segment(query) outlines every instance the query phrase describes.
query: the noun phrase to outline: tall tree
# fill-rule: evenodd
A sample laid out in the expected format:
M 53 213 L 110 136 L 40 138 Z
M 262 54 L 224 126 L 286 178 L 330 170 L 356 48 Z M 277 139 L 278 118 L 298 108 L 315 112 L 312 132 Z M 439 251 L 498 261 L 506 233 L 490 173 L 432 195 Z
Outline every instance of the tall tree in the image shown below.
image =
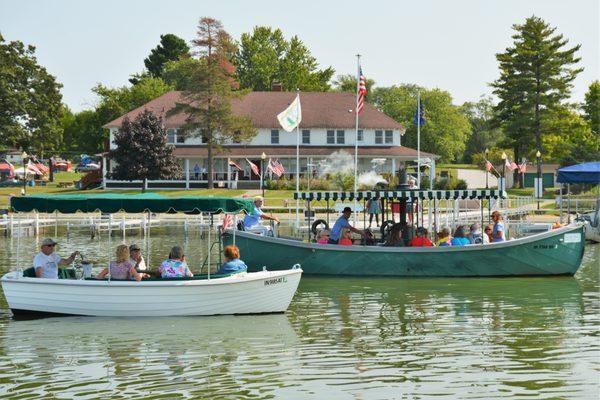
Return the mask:
M 420 92 L 426 124 L 421 127 L 421 150 L 435 154 L 440 155 L 443 162 L 450 162 L 461 159 L 470 130 L 469 120 L 461 111 L 459 107 L 453 105 L 451 96 L 448 92 L 437 89 L 428 90 L 414 85 L 403 85 L 381 88 L 374 88 L 373 93 L 373 104 L 386 114 L 402 124 L 407 128 L 402 140 L 402 145 L 414 148 L 417 146 L 417 128 L 414 122 L 417 105 L 417 92 Z
M 233 115 L 231 102 L 243 94 L 235 91 L 239 86 L 235 78 L 235 69 L 230 61 L 234 48 L 232 40 L 219 21 L 205 16 L 199 20 L 197 36 L 193 42 L 195 53 L 198 57 L 198 62 L 186 64 L 186 71 L 190 74 L 188 79 L 183 82 L 184 87 L 182 101 L 169 111 L 169 115 L 183 112 L 187 117 L 186 122 L 180 129 L 183 134 L 201 137 L 207 148 L 208 174 L 208 187 L 213 188 L 213 159 L 215 150 L 220 150 L 222 144 L 231 140 L 240 141 L 254 136 L 256 132 L 249 117 Z
M 36 150 L 42 154 L 45 150 L 55 150 L 60 146 L 61 138 L 60 119 L 62 107 L 60 89 L 62 85 L 57 82 L 54 76 L 50 75 L 45 68 L 37 63 L 34 46 L 26 46 L 20 41 L 6 42 L 0 33 L 0 142 L 4 145 Z
M 263 26 L 256 26 L 252 33 L 246 33 L 242 34 L 234 60 L 237 70 L 237 74 L 241 87 L 257 91 L 271 91 L 271 85 L 275 82 L 281 83 L 284 90 L 291 91 L 298 89 L 305 91 L 326 91 L 330 89 L 329 82 L 335 71 L 331 66 L 324 69 L 318 69 L 318 63 L 304 43 L 295 35 L 287 42 L 281 30 Z
M 108 154 L 117 164 L 111 173 L 111 177 L 122 180 L 143 180 L 143 188 L 145 188 L 147 179 L 176 179 L 182 177 L 181 168 L 173 154 L 173 147 L 167 143 L 167 136 L 161 119 L 148 110 L 144 110 L 133 122 L 126 118 L 123 122 L 122 127 L 114 136 L 114 143 L 118 146 Z
M 584 117 L 588 122 L 590 126 L 591 131 L 596 135 L 596 140 L 600 140 L 600 81 L 595 79 L 590 85 L 588 91 L 585 95 L 585 101 L 583 107 L 585 113 Z
M 494 92 L 501 100 L 496 107 L 498 124 L 501 124 L 508 139 L 507 144 L 513 147 L 516 160 L 525 155 L 533 156 L 537 150 L 544 154 L 542 137 L 550 132 L 544 130 L 544 119 L 552 117 L 553 113 L 570 94 L 572 82 L 583 69 L 574 67 L 581 60 L 574 54 L 579 50 L 580 45 L 567 48 L 568 40 L 560 34 L 555 34 L 555 30 L 539 17 L 532 16 L 526 19 L 525 23 L 521 25 L 517 24 L 512 27 L 516 32 L 512 37 L 515 42 L 502 53 L 496 55 L 500 69 L 500 77 L 492 85 Z M 516 174 L 518 180 L 521 174 Z
M 463 160 L 468 163 L 472 162 L 472 155 L 479 153 L 484 153 L 486 149 L 491 149 L 499 144 L 503 140 L 504 136 L 501 129 L 493 126 L 494 108 L 494 104 L 490 96 L 482 96 L 480 100 L 476 102 L 467 102 L 462 105 L 461 110 L 468 118 L 471 126 L 471 130 L 466 145 Z
M 151 76 L 155 78 L 160 78 L 162 75 L 165 63 L 169 61 L 176 61 L 180 59 L 189 57 L 189 47 L 184 40 L 173 34 L 165 34 L 160 36 L 160 43 L 156 48 L 152 49 L 150 54 L 144 61 L 145 66 Z

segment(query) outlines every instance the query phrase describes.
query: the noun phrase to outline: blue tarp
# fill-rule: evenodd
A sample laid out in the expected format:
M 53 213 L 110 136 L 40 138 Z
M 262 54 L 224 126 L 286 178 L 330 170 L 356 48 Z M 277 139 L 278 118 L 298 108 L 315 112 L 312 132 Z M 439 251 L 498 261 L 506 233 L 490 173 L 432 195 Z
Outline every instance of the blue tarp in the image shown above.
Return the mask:
M 557 182 L 562 183 L 600 183 L 600 161 L 596 161 L 565 167 L 558 170 Z

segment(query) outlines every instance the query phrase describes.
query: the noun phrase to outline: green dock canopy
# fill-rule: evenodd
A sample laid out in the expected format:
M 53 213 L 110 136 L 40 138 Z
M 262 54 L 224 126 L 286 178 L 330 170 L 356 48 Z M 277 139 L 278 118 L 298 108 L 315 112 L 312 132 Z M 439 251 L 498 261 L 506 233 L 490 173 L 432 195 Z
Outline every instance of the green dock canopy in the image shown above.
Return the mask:
M 506 198 L 506 192 L 495 189 L 479 189 L 477 190 L 392 190 L 370 191 L 362 191 L 356 192 L 356 197 L 354 192 L 336 192 L 328 191 L 294 192 L 294 199 L 309 200 L 331 200 L 335 201 L 340 200 L 360 200 L 379 199 L 381 198 L 393 200 L 404 199 L 426 199 L 431 200 L 435 199 L 439 200 L 444 199 L 473 199 Z
M 239 198 L 182 196 L 178 197 L 170 197 L 152 193 L 131 195 L 123 194 L 84 194 L 62 195 L 35 195 L 19 197 L 12 197 L 10 202 L 13 210 L 21 212 L 27 212 L 35 210 L 39 212 L 51 213 L 57 211 L 62 213 L 89 212 L 99 211 L 109 213 L 113 213 L 121 211 L 131 213 L 149 212 L 163 213 L 173 211 L 183 212 L 236 213 L 241 211 L 252 212 L 254 208 L 252 200 Z

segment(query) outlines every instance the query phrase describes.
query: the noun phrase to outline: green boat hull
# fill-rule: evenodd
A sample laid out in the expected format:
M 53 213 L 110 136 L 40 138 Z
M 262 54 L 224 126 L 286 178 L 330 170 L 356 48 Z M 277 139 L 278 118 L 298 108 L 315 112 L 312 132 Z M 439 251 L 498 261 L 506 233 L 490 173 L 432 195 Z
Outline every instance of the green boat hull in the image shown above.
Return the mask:
M 372 246 L 345 246 L 312 244 L 290 239 L 266 237 L 246 232 L 236 231 L 234 238 L 231 230 L 223 236 L 226 245 L 235 243 L 240 249 L 241 257 L 248 266 L 250 271 L 257 271 L 265 267 L 269 270 L 287 269 L 296 264 L 300 264 L 305 274 L 345 276 L 431 277 L 471 277 L 518 276 L 574 275 L 580 266 L 584 251 L 585 240 L 583 226 L 570 226 L 532 236 L 490 245 L 476 245 L 457 247 L 422 247 L 418 248 L 406 247 L 396 248 Z

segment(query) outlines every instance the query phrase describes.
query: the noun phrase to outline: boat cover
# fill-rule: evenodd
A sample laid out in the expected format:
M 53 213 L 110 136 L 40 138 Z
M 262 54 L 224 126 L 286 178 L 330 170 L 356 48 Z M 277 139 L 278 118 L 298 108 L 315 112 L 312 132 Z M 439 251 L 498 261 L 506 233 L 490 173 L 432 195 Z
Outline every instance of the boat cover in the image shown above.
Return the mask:
M 483 189 L 479 190 L 398 190 L 362 191 L 356 192 L 356 197 L 354 192 L 334 192 L 328 191 L 294 192 L 294 199 L 311 200 L 355 200 L 363 200 L 383 198 L 388 199 L 427 199 L 431 200 L 436 199 L 471 199 L 506 198 L 506 192 L 495 189 Z
M 560 168 L 558 171 L 557 182 L 562 183 L 600 183 L 600 161 L 596 161 Z
M 17 197 L 12 197 L 10 203 L 14 211 L 27 212 L 34 210 L 47 213 L 58 211 L 62 213 L 89 212 L 99 211 L 109 213 L 113 213 L 121 211 L 132 213 L 138 213 L 147 211 L 161 213 L 172 211 L 186 212 L 235 213 L 242 211 L 252 212 L 254 208 L 252 200 L 239 198 L 213 197 L 198 197 L 190 196 L 170 197 L 153 193 L 137 194 L 133 195 L 105 193 L 107 194 L 40 195 L 36 195 Z

